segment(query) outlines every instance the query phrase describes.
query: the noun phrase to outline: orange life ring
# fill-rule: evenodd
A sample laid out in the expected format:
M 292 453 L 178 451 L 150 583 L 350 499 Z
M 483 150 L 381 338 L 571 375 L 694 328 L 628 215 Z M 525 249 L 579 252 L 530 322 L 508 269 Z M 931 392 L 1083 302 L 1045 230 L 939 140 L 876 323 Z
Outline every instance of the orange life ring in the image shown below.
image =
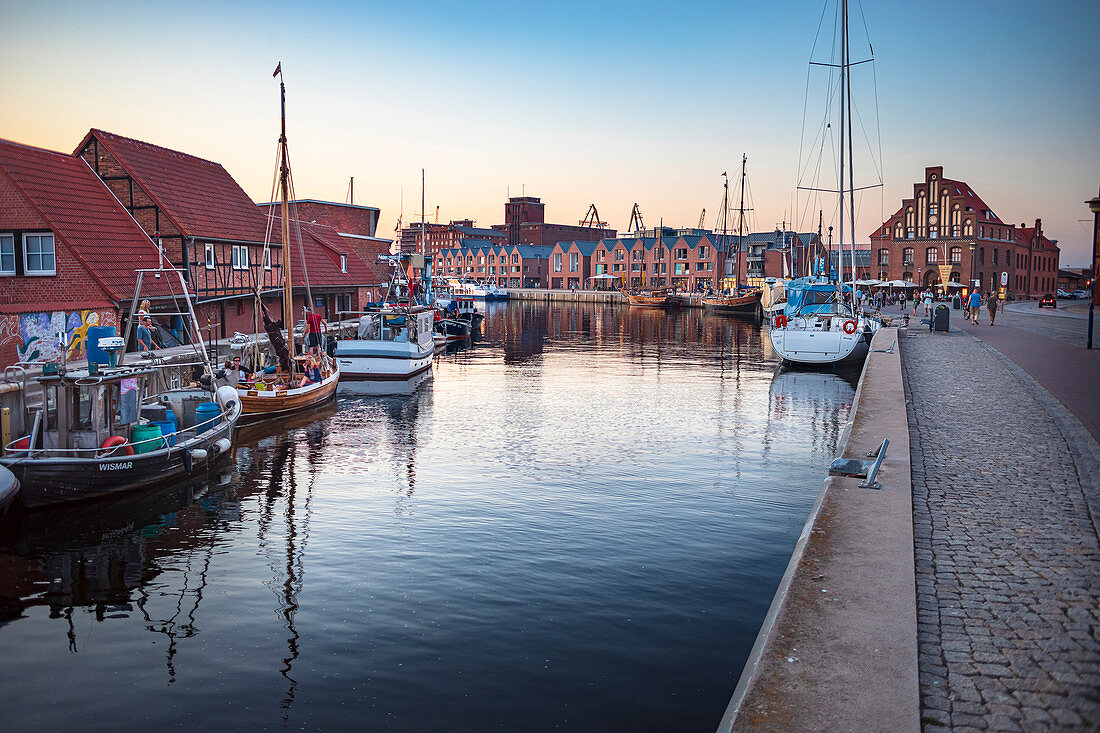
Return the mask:
M 844 332 L 849 335 L 856 333 L 857 326 L 856 322 L 851 320 L 843 322 L 842 328 Z
M 113 454 L 116 448 L 120 447 L 124 447 L 124 455 L 132 456 L 134 453 L 133 449 L 125 437 L 116 435 L 106 438 L 99 448 L 104 449 L 99 452 L 98 457 L 106 457 Z
M 780 328 L 784 328 L 787 324 L 787 319 L 785 314 L 781 313 L 775 317 L 775 327 Z

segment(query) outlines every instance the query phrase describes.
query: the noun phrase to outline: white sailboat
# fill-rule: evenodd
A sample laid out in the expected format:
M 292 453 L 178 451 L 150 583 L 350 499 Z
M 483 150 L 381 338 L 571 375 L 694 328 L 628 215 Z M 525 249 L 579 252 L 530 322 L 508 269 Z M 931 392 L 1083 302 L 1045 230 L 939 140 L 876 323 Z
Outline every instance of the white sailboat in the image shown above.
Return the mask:
M 839 284 L 820 276 L 809 276 L 791 281 L 787 286 L 787 303 L 783 312 L 774 316 L 769 334 L 771 345 L 785 362 L 810 365 L 827 365 L 859 362 L 867 355 L 872 335 L 881 326 L 878 320 L 865 314 L 853 305 L 855 271 L 854 260 L 855 245 L 854 178 L 852 170 L 851 99 L 851 63 L 848 24 L 848 1 L 841 0 L 840 64 L 836 65 L 840 72 L 840 140 L 839 231 L 840 237 Z M 850 219 L 851 245 L 851 284 L 844 284 L 844 231 L 846 214 Z M 847 171 L 849 181 L 845 181 L 845 155 L 848 160 Z

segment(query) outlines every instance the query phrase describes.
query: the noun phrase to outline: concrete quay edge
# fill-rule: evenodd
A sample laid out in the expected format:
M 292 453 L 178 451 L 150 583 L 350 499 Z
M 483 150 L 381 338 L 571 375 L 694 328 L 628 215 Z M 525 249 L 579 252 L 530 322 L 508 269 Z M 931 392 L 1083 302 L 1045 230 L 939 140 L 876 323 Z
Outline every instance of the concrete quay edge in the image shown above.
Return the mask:
M 878 476 L 879 490 L 858 488 L 861 478 L 826 477 L 717 731 L 772 730 L 920 730 L 915 577 L 913 550 L 912 486 L 908 429 L 898 329 L 884 327 L 876 334 L 863 369 L 838 456 L 863 459 L 887 437 L 891 442 Z

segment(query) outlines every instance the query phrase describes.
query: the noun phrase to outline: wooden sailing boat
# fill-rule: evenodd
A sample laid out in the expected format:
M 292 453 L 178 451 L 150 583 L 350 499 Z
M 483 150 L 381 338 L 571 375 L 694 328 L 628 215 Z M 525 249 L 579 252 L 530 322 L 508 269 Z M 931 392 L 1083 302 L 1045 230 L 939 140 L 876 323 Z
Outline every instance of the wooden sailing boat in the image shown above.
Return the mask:
M 704 309 L 719 313 L 757 317 L 760 313 L 761 292 L 758 290 L 743 292 L 740 280 L 740 255 L 744 234 L 744 196 L 747 156 L 743 154 L 741 184 L 741 190 L 737 246 L 733 254 L 735 261 L 734 281 L 736 285 L 729 294 L 701 299 Z M 722 208 L 722 236 L 725 241 L 727 227 L 729 206 L 728 197 L 728 178 L 725 179 Z
M 646 278 L 646 266 L 643 262 L 640 288 L 623 288 L 619 289 L 631 306 L 659 308 L 676 308 L 682 304 L 680 297 L 674 293 L 672 287 L 647 287 Z M 640 212 L 637 211 L 637 204 L 635 204 L 635 211 L 632 211 L 632 222 L 637 212 L 638 236 L 644 241 L 644 230 L 641 226 Z M 658 231 L 656 247 L 662 247 L 664 230 L 663 219 Z
M 340 371 L 337 362 L 322 351 L 320 359 L 321 381 L 304 380 L 308 356 L 294 356 L 295 346 L 292 276 L 290 209 L 291 178 L 286 134 L 285 89 L 280 64 L 277 70 L 280 78 L 281 130 L 278 146 L 276 182 L 279 192 L 281 223 L 283 294 L 283 319 L 281 323 L 273 320 L 262 302 L 258 288 L 256 295 L 256 305 L 263 318 L 264 326 L 279 362 L 274 374 L 256 373 L 254 381 L 236 385 L 243 408 L 242 423 L 311 408 L 335 396 Z M 268 235 L 264 251 L 269 249 L 271 239 Z M 299 231 L 296 240 L 301 249 L 301 237 Z M 285 339 L 282 331 L 285 326 Z

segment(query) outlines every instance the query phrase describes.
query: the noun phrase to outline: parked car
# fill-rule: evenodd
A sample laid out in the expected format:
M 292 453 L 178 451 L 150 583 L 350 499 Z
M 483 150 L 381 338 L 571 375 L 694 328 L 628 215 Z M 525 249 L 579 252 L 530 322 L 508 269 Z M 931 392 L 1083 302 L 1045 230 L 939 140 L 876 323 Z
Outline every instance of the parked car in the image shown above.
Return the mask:
M 1090 291 L 1081 289 L 1083 290 L 1078 290 L 1072 291 L 1073 297 L 1080 299 L 1090 299 Z
M 1052 293 L 1045 294 L 1039 299 L 1038 306 L 1040 308 L 1046 307 L 1057 308 L 1057 300 Z
M 1056 294 L 1057 298 L 1062 299 L 1076 299 L 1077 296 L 1073 292 L 1068 292 L 1062 289 L 1057 289 Z

